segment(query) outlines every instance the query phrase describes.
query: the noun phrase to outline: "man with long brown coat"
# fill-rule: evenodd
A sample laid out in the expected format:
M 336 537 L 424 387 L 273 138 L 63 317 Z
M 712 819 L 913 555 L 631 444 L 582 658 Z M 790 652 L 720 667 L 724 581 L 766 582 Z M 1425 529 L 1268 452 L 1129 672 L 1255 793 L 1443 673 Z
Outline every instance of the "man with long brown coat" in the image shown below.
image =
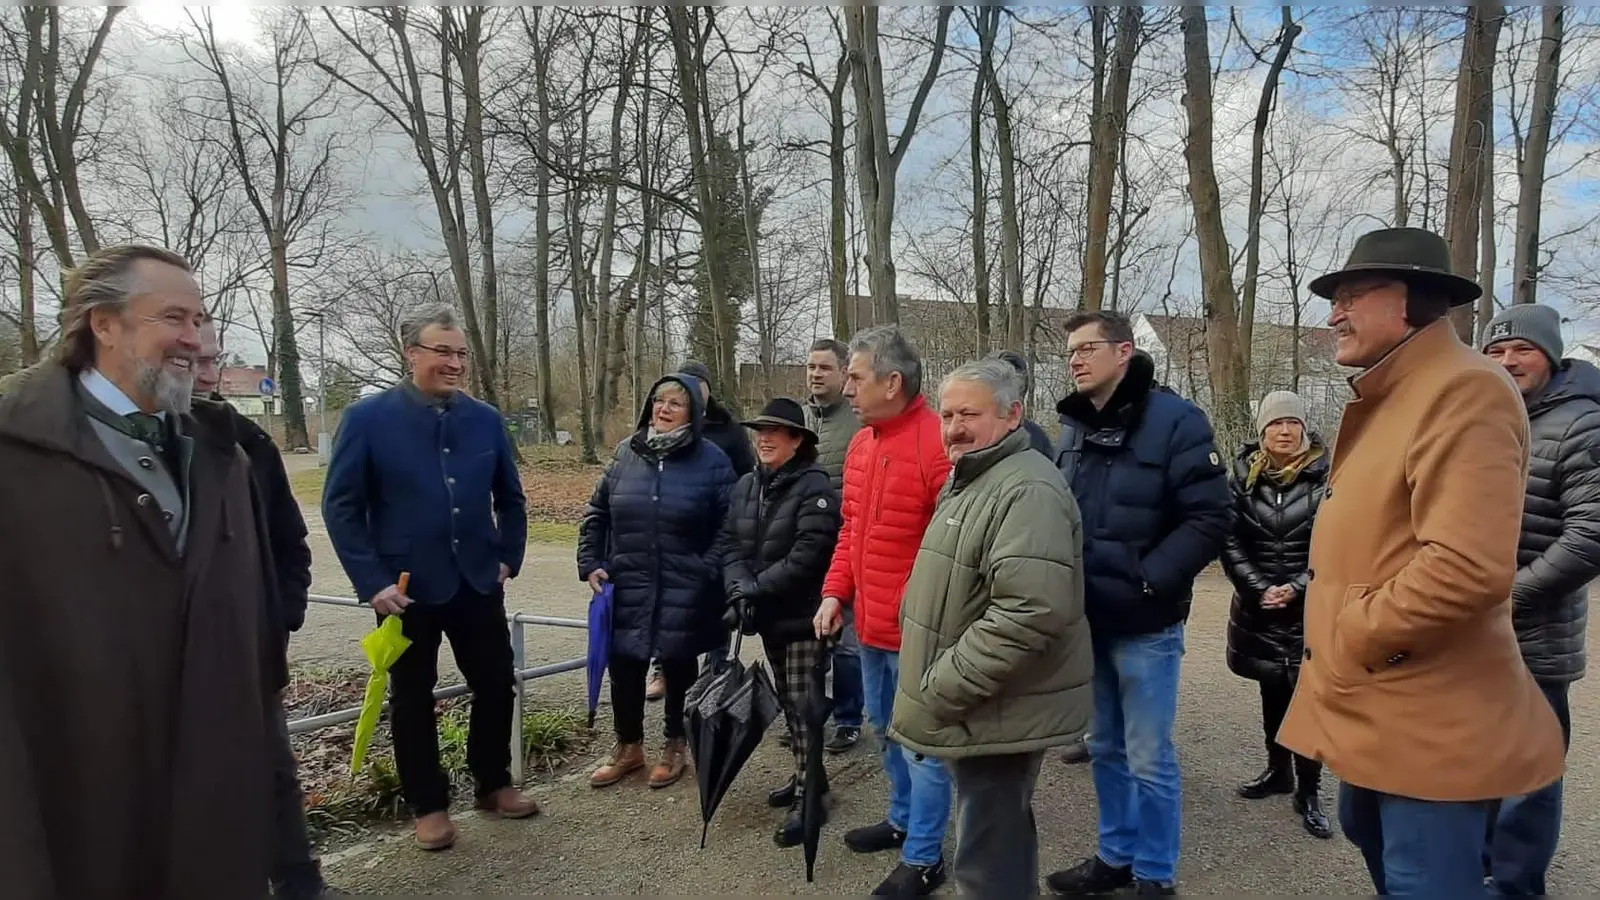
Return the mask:
M 1387 229 L 1359 238 L 1345 269 L 1312 282 L 1312 291 L 1331 300 L 1338 363 L 1364 370 L 1350 381 L 1357 397 L 1345 407 L 1311 549 L 1303 660 L 1298 688 L 1277 741 L 1296 753 L 1325 762 L 1341 779 L 1339 814 L 1344 833 L 1362 851 L 1378 894 L 1482 894 L 1484 836 L 1494 801 L 1547 786 L 1563 773 L 1563 745 L 1557 719 L 1521 659 L 1512 623 L 1510 602 L 1528 463 L 1528 426 L 1519 394 L 1503 370 L 1459 341 L 1447 316 L 1450 308 L 1476 299 L 1478 285 L 1450 272 L 1445 241 L 1419 229 Z
M 151 247 L 112 247 L 91 256 L 69 280 L 60 358 L 32 368 L 8 385 L 0 406 L 0 734 L 0 884 L 6 897 L 84 900 L 193 900 L 264 895 L 270 854 L 267 744 L 268 700 L 284 678 L 276 626 L 269 617 L 247 460 L 230 436 L 207 432 L 189 413 L 199 327 L 204 317 L 199 290 L 183 258 Z

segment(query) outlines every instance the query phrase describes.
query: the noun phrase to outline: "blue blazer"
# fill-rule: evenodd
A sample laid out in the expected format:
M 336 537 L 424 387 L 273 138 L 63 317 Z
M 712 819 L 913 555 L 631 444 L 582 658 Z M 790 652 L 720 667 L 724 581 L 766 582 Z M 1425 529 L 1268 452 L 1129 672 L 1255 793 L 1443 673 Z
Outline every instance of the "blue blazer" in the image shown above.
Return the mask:
M 527 528 L 524 496 L 504 420 L 494 407 L 459 393 L 441 410 L 427 404 L 414 389 L 402 384 L 357 402 L 342 416 L 329 463 L 322 503 L 325 524 L 338 557 L 363 603 L 397 581 L 402 570 L 411 573 L 407 595 L 419 604 L 446 604 L 465 586 L 479 594 L 495 594 L 501 562 L 517 575 L 524 557 Z

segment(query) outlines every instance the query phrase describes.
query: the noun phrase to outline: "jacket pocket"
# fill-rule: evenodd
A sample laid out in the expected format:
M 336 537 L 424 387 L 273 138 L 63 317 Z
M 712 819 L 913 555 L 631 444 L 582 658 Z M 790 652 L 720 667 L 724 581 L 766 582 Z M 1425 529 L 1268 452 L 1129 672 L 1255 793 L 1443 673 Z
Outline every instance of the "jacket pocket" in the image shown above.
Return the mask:
M 1369 584 L 1359 583 L 1346 586 L 1337 609 L 1332 612 L 1330 632 L 1331 638 L 1331 658 L 1328 668 L 1335 681 L 1348 684 L 1358 681 L 1369 674 L 1361 662 L 1353 655 L 1345 635 L 1344 616 L 1352 604 L 1360 601 L 1372 589 Z

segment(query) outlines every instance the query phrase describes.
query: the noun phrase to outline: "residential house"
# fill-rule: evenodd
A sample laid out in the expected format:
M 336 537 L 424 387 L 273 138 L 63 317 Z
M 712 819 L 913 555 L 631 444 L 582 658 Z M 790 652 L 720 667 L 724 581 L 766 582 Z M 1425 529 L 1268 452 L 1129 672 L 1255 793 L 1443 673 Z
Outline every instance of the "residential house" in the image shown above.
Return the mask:
M 1352 396 L 1347 379 L 1357 371 L 1334 363 L 1334 336 L 1331 328 L 1303 325 L 1299 327 L 1257 321 L 1252 333 L 1251 386 L 1252 409 L 1266 393 L 1275 390 L 1295 390 L 1306 402 L 1313 425 L 1331 442 L 1345 402 Z M 1209 411 L 1211 404 L 1205 319 L 1191 316 L 1137 314 L 1133 321 L 1136 346 L 1148 352 L 1155 363 L 1157 380 Z

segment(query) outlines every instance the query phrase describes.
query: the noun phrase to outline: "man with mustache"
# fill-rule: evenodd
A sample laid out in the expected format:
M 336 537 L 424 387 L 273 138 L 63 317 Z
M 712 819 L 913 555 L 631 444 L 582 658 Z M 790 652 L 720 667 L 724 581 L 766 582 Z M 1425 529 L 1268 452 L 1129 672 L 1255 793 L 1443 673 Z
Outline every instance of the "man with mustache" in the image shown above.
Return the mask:
M 1561 723 L 1564 740 L 1570 741 L 1569 686 L 1585 675 L 1588 585 L 1600 574 L 1600 370 L 1585 361 L 1562 358 L 1561 316 L 1554 308 L 1520 303 L 1500 312 L 1483 332 L 1483 353 L 1506 369 L 1523 397 L 1529 417 L 1532 446 L 1512 598 L 1512 619 L 1524 661 Z M 1558 780 L 1544 789 L 1504 801 L 1494 817 L 1488 855 L 1494 889 L 1506 895 L 1545 895 L 1545 876 L 1558 844 L 1562 812 L 1562 783 Z
M 282 647 L 286 657 L 289 635 L 303 626 L 311 581 L 311 557 L 304 518 L 296 501 L 279 451 L 266 431 L 220 396 L 222 348 L 215 321 L 208 317 L 200 329 L 200 352 L 194 364 L 195 391 L 207 399 L 195 405 L 195 416 L 220 434 L 229 434 L 249 458 L 254 497 L 270 558 L 267 562 L 268 588 L 281 624 Z M 271 879 L 274 896 L 298 899 L 323 897 L 328 891 L 307 835 L 303 795 L 297 778 L 297 762 L 288 734 L 281 691 L 276 696 L 270 749 L 274 804 Z
M 249 463 L 230 435 L 209 429 L 190 414 L 194 363 L 206 314 L 189 264 L 176 253 L 149 246 L 114 246 L 92 253 L 67 279 L 58 355 L 13 379 L 0 402 L 0 567 L 0 797 L 7 823 L 0 849 L 0 880 L 9 896 L 81 898 L 260 897 L 269 878 L 269 725 L 275 693 L 286 684 L 280 628 L 266 592 L 265 555 L 252 506 Z
M 466 339 L 454 309 L 441 304 L 406 318 L 400 336 L 412 377 L 385 391 L 357 402 L 344 413 L 329 463 L 322 504 L 329 537 L 359 597 L 382 618 L 398 614 L 411 645 L 391 669 L 391 714 L 396 765 L 403 793 L 415 816 L 415 838 L 423 850 L 444 850 L 454 843 L 457 832 L 449 817 L 450 783 L 440 765 L 433 695 L 439 646 L 445 637 L 473 696 L 466 758 L 476 784 L 475 807 L 509 820 L 535 815 L 539 807 L 511 785 L 509 745 L 515 683 L 503 584 L 519 572 L 525 551 L 526 525 L 525 501 L 504 421 L 497 409 L 462 393 L 468 355 Z M 411 575 L 407 592 L 398 586 L 402 571 Z
M 1340 778 L 1339 818 L 1344 834 L 1361 850 L 1378 894 L 1482 895 L 1484 840 L 1494 801 L 1547 787 L 1563 773 L 1563 750 L 1557 718 L 1521 658 L 1511 620 L 1518 540 L 1528 473 L 1528 423 L 1522 400 L 1503 369 L 1459 341 L 1449 317 L 1451 307 L 1473 303 L 1481 292 L 1476 282 L 1451 272 L 1446 241 L 1422 229 L 1394 228 L 1360 236 L 1344 269 L 1313 280 L 1311 292 L 1330 300 L 1338 364 L 1362 371 L 1350 380 L 1356 397 L 1345 406 L 1310 551 L 1302 660 L 1296 692 L 1276 742 L 1297 754 L 1322 762 Z

